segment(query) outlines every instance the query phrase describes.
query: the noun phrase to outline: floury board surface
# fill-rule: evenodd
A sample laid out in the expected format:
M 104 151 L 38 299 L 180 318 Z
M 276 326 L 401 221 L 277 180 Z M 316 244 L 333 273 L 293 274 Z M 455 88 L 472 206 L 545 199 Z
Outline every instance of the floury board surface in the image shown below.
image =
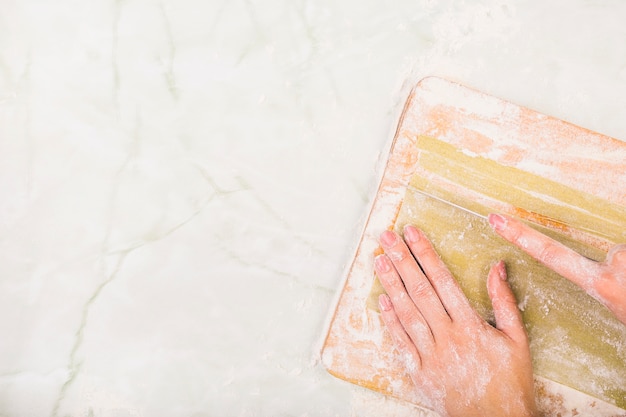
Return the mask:
M 415 87 L 406 103 L 392 146 L 380 186 L 331 322 L 322 352 L 322 359 L 329 372 L 348 381 L 415 403 L 410 380 L 395 357 L 391 342 L 376 311 L 367 306 L 375 279 L 373 272 L 373 256 L 378 250 L 377 236 L 383 229 L 403 226 L 407 222 L 416 223 L 426 213 L 412 212 L 406 208 L 438 204 L 419 192 L 438 193 L 445 201 L 464 193 L 457 205 L 472 206 L 472 211 L 512 211 L 527 213 L 531 210 L 540 216 L 559 219 L 559 208 L 546 208 L 542 203 L 550 199 L 550 192 L 564 195 L 587 196 L 573 202 L 577 212 L 584 212 L 590 204 L 600 208 L 605 201 L 617 223 L 626 221 L 621 215 L 626 207 L 626 147 L 624 143 L 442 79 L 426 78 Z M 545 415 L 626 415 L 624 393 L 619 374 L 607 377 L 599 388 L 585 379 L 592 380 L 595 366 L 607 366 L 584 363 L 586 356 L 578 354 L 576 344 L 560 343 L 556 355 L 548 348 L 556 339 L 539 331 L 535 335 L 536 345 L 544 344 L 534 360 L 540 408 Z M 437 160 L 426 156 L 429 145 L 445 161 L 447 152 L 460 155 L 461 161 L 479 161 L 500 167 L 503 171 L 513 171 L 548 186 L 546 194 L 527 208 L 528 200 L 518 200 L 517 206 L 496 195 L 487 206 L 471 192 L 471 188 L 448 170 L 440 168 L 439 177 L 448 177 L 447 192 L 441 192 L 440 181 L 434 178 L 428 164 Z M 594 302 L 566 286 L 562 298 L 579 300 L 611 334 L 612 357 L 607 362 L 623 360 L 625 330 Z M 570 230 L 565 238 L 589 248 L 595 257 L 603 257 L 603 249 L 623 236 L 607 237 L 596 225 L 590 231 Z M 562 310 L 553 289 L 551 296 L 535 307 L 535 320 L 555 319 Z M 471 292 L 483 284 L 470 282 L 461 284 L 481 313 L 488 317 L 488 308 L 484 308 L 484 292 Z M 556 360 L 565 361 L 568 371 L 554 372 Z M 563 212 L 579 227 L 588 221 L 570 217 L 571 207 Z M 445 260 L 449 244 L 438 246 Z M 459 216 L 458 210 L 449 205 L 450 216 Z M 470 219 L 481 231 L 481 218 Z M 428 232 L 429 224 L 417 224 Z M 556 232 L 563 232 L 562 224 Z M 574 332 L 582 332 L 579 325 Z

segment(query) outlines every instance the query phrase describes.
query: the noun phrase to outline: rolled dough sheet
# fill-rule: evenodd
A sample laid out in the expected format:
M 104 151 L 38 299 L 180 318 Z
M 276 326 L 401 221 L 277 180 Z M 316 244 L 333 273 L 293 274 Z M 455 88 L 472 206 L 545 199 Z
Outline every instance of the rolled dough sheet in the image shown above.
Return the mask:
M 399 233 L 407 223 L 424 230 L 478 312 L 487 320 L 493 323 L 493 313 L 486 287 L 486 278 L 490 266 L 498 260 L 505 259 L 511 285 L 518 301 L 529 336 L 535 374 L 552 380 L 626 409 L 626 328 L 607 309 L 569 281 L 543 266 L 496 235 L 483 216 L 493 211 L 502 211 L 525 218 L 529 224 L 592 259 L 603 260 L 609 246 L 624 240 L 626 228 L 626 208 L 535 175 L 476 156 L 469 155 L 446 143 L 421 135 L 417 140 L 418 158 L 417 169 L 408 186 L 394 227 Z M 377 279 L 367 302 L 369 307 L 377 309 L 377 297 L 383 290 Z

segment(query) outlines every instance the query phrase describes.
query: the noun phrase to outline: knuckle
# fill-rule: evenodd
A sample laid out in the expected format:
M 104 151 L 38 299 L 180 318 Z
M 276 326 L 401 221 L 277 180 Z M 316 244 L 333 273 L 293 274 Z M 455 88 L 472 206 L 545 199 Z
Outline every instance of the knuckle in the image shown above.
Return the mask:
M 404 291 L 404 285 L 402 281 L 399 277 L 394 274 L 391 275 L 386 277 L 385 282 L 387 285 L 389 287 L 399 291 Z
M 409 328 L 413 326 L 413 324 L 420 321 L 418 314 L 419 314 L 416 310 L 412 309 L 402 309 L 397 312 L 398 318 L 405 328 Z
M 406 259 L 408 254 L 407 251 L 402 248 L 401 248 L 396 249 L 385 252 L 394 263 L 398 263 Z
M 558 248 L 551 244 L 547 244 L 540 251 L 538 256 L 538 260 L 543 263 L 549 265 L 553 264 L 559 260 L 559 255 Z
M 437 283 L 444 283 L 449 282 L 452 277 L 451 273 L 445 268 L 437 268 L 437 269 L 431 272 L 428 277 L 432 282 Z
M 528 244 L 526 236 L 523 230 L 519 228 L 511 228 L 510 230 L 509 237 L 511 242 L 514 243 L 520 247 L 525 248 L 529 245 Z
M 417 260 L 422 259 L 431 256 L 435 253 L 433 247 L 428 243 L 426 242 L 419 245 L 413 246 L 411 250 Z
M 392 270 L 385 273 L 378 273 L 377 275 L 380 281 L 384 288 L 389 289 L 401 289 L 403 285 L 401 279 L 397 276 L 396 271 Z
M 395 320 L 391 320 L 388 318 L 384 320 L 389 335 L 390 335 L 394 345 L 398 350 L 403 350 L 407 348 L 406 336 L 402 327 L 400 323 Z
M 408 346 L 404 339 L 395 334 L 393 336 L 393 343 L 396 349 L 400 352 L 404 352 L 408 351 Z
M 432 287 L 428 281 L 424 279 L 419 280 L 415 280 L 410 286 L 409 290 L 411 295 L 413 299 L 419 299 L 431 295 L 433 290 Z

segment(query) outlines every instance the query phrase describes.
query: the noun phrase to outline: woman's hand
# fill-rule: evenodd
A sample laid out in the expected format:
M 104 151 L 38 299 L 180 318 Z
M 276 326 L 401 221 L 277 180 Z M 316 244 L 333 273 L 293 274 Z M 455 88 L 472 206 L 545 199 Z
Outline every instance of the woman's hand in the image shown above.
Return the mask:
M 489 222 L 498 234 L 524 251 L 551 269 L 578 285 L 588 293 L 606 306 L 622 323 L 626 324 L 626 245 L 619 245 L 612 248 L 609 252 L 604 262 L 596 262 L 585 257 L 526 225 L 510 217 L 494 214 L 490 214 Z
M 380 296 L 379 302 L 383 320 L 392 336 L 396 347 L 425 405 L 445 416 L 531 416 L 536 414 L 531 359 L 526 332 L 513 294 L 506 281 L 506 270 L 503 262 L 496 264 L 490 271 L 487 284 L 496 319 L 496 329 L 488 324 L 473 310 L 464 294 L 423 233 L 410 225 L 404 231 L 405 242 L 395 233 L 386 230 L 380 237 L 385 253 L 375 259 L 377 273 L 387 293 Z

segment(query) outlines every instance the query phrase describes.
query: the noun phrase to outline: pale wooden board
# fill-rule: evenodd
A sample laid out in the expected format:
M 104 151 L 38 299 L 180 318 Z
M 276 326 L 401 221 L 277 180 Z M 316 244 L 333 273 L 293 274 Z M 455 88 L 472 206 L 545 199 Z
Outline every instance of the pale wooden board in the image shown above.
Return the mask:
M 626 205 L 626 144 L 622 142 L 442 79 L 431 77 L 421 81 L 410 94 L 397 130 L 380 186 L 331 322 L 322 351 L 322 361 L 331 374 L 362 386 L 418 404 L 411 382 L 397 358 L 378 314 L 365 306 L 373 280 L 373 255 L 378 250 L 377 235 L 394 224 L 409 180 L 414 172 L 417 161 L 416 139 L 421 135 L 431 136 L 474 154 L 491 159 L 503 165 L 512 166 L 621 205 Z M 538 378 L 539 401 L 544 415 L 626 415 L 624 411 L 596 399 L 551 382 Z

